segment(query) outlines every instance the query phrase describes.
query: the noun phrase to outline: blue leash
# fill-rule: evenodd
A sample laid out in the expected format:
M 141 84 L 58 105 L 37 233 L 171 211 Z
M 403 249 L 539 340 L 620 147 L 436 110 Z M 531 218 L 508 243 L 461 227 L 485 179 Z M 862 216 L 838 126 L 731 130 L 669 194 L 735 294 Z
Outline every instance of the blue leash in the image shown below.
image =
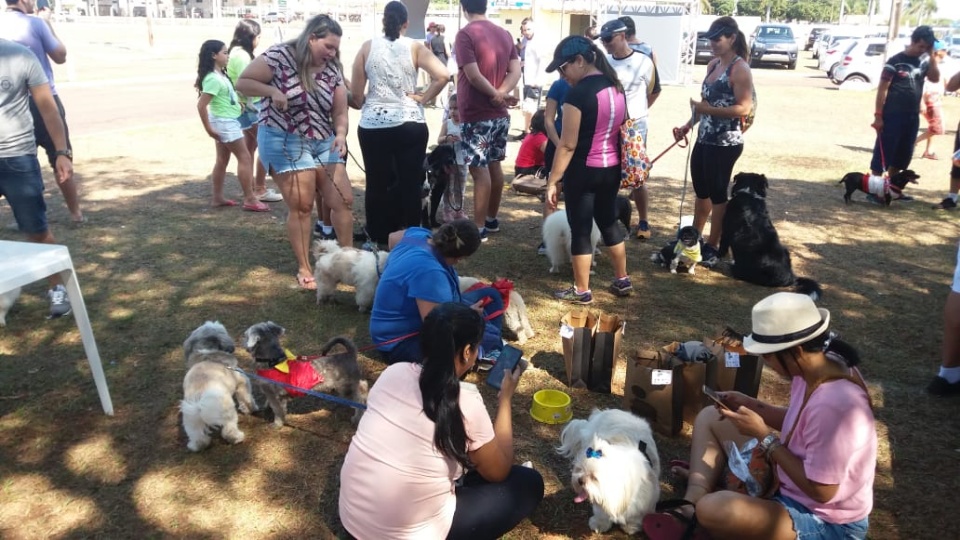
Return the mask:
M 317 392 L 267 378 L 253 373 L 249 373 L 239 368 L 229 368 L 250 378 L 254 378 L 268 383 L 284 387 L 289 390 L 292 390 L 318 398 L 365 411 L 367 409 L 366 405 L 328 394 Z

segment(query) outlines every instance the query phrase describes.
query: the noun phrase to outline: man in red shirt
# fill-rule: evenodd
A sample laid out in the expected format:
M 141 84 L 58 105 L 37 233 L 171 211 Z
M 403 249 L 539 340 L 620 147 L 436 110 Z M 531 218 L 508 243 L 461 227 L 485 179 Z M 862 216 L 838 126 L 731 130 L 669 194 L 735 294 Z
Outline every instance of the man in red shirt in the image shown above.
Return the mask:
M 510 121 L 507 106 L 516 104 L 517 100 L 510 94 L 520 80 L 520 61 L 512 38 L 509 33 L 486 18 L 487 0 L 459 0 L 468 24 L 461 29 L 455 38 L 455 54 L 458 65 L 457 89 L 459 114 L 461 118 L 461 149 L 474 181 L 474 220 L 480 232 L 482 242 L 486 241 L 488 233 L 500 232 L 497 218 L 504 182 L 501 163 L 504 158 Z

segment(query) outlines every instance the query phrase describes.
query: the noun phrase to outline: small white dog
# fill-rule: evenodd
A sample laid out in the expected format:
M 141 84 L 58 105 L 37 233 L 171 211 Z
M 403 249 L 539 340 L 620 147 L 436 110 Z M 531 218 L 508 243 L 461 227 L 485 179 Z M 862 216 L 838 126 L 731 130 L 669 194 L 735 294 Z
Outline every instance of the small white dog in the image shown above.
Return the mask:
M 316 259 L 315 272 L 317 304 L 332 300 L 338 283 L 355 286 L 355 298 L 360 312 L 370 311 L 378 283 L 389 255 L 387 251 L 378 251 L 376 256 L 371 252 L 351 247 L 343 248 L 334 240 L 322 240 L 314 243 L 313 253 Z
M 222 438 L 232 444 L 242 442 L 245 436 L 238 426 L 238 416 L 234 401 L 235 396 L 241 412 L 247 414 L 258 411 L 249 379 L 245 376 L 231 369 L 237 367 L 238 363 L 233 353 L 235 344 L 221 323 L 208 321 L 192 332 L 183 345 L 188 370 L 183 381 L 184 397 L 180 404 L 183 426 L 189 440 L 187 447 L 195 453 L 207 448 L 211 442 L 210 431 L 219 425 Z
M 509 295 L 509 303 L 503 315 L 503 327 L 511 332 L 515 334 L 517 343 L 522 345 L 530 338 L 534 337 L 535 333 L 530 323 L 525 302 L 519 293 L 514 288 Z M 459 287 L 461 294 L 473 286 L 480 281 L 475 278 L 459 276 Z
M 542 227 L 542 239 L 546 250 L 546 254 L 551 264 L 550 273 L 558 272 L 561 265 L 571 261 L 571 230 L 567 218 L 565 210 L 557 210 L 544 220 Z M 591 236 L 591 246 L 594 254 L 601 237 L 600 231 L 594 221 Z
M 577 419 L 570 422 L 561 433 L 561 444 L 556 451 L 572 461 L 572 487 L 576 493 L 575 503 L 589 500 L 593 507 L 593 515 L 588 522 L 594 532 L 606 532 L 614 524 L 619 524 L 626 533 L 633 534 L 641 530 L 644 516 L 654 511 L 660 495 L 660 460 L 651 429 L 647 421 L 625 411 L 614 409 L 593 411 L 588 420 Z
M 21 293 L 21 289 L 19 287 L 10 291 L 0 294 L 0 327 L 6 327 L 6 316 L 7 314 L 19 297 Z

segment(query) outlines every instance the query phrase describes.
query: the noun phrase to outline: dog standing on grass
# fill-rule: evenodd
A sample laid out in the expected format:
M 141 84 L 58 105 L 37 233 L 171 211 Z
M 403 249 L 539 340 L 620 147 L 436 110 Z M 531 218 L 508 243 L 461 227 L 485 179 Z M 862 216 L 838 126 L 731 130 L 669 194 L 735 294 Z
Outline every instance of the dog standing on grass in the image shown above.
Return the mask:
M 379 250 L 375 253 L 351 247 L 342 247 L 334 240 L 321 240 L 315 242 L 313 251 L 316 261 L 314 276 L 317 287 L 316 291 L 317 305 L 332 300 L 338 283 L 355 286 L 355 299 L 360 312 L 368 312 L 372 306 L 377 286 L 389 255 L 387 251 Z
M 838 183 L 844 184 L 845 188 L 844 200 L 846 204 L 850 203 L 852 194 L 858 190 L 875 196 L 884 201 L 885 206 L 890 206 L 894 195 L 901 196 L 903 191 L 909 183 L 916 183 L 920 177 L 912 170 L 907 169 L 899 172 L 887 178 L 883 176 L 874 176 L 868 173 L 864 174 L 857 172 L 848 173 Z
M 571 250 L 572 246 L 571 229 L 567 219 L 566 210 L 557 210 L 545 219 L 542 226 L 542 238 L 545 248 L 547 257 L 551 264 L 549 272 L 554 273 L 559 272 L 560 266 L 572 260 Z M 593 222 L 590 240 L 592 249 L 591 253 L 595 253 L 601 236 L 598 226 Z
M 244 334 L 245 346 L 256 362 L 258 375 L 321 393 L 336 392 L 339 396 L 360 404 L 365 404 L 369 384 L 363 379 L 358 361 L 358 350 L 351 340 L 342 336 L 331 338 L 321 349 L 319 358 L 301 361 L 291 360 L 279 342 L 286 329 L 270 321 L 254 324 Z M 285 424 L 288 401 L 303 394 L 265 381 L 258 381 L 260 386 L 274 415 L 274 426 L 278 428 Z M 359 422 L 364 410 L 357 408 L 352 418 L 354 426 Z M 345 352 L 331 353 L 338 344 Z M 299 381 L 310 381 L 309 385 Z
M 184 398 L 180 404 L 183 427 L 189 439 L 188 447 L 191 451 L 198 452 L 208 447 L 211 442 L 210 432 L 219 426 L 222 438 L 232 444 L 242 442 L 245 436 L 238 426 L 237 409 L 234 404 L 235 397 L 241 413 L 249 414 L 259 410 L 253 397 L 249 378 L 232 369 L 239 365 L 233 353 L 235 349 L 233 341 L 221 323 L 208 321 L 191 333 L 183 345 L 185 359 L 188 370 L 183 380 Z

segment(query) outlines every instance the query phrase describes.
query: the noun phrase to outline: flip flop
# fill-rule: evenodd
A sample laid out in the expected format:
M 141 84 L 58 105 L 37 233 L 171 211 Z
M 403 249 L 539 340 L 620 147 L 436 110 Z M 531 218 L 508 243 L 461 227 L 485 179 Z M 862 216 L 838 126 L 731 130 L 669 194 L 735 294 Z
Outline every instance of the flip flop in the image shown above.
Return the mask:
M 257 212 L 270 212 L 270 207 L 264 203 L 259 201 L 255 204 L 244 203 L 242 207 L 244 211 Z
M 218 204 L 214 204 L 211 206 L 216 207 L 233 207 L 238 205 L 239 204 L 235 201 L 231 200 L 226 200 Z
M 688 518 L 676 509 L 685 506 L 694 506 L 691 502 L 681 499 L 665 500 L 657 504 L 658 512 L 645 516 L 642 522 L 643 532 L 652 540 L 706 540 L 710 538 L 706 531 L 698 527 L 696 516 Z
M 298 274 L 296 278 L 300 289 L 313 291 L 317 288 L 315 280 L 313 276 L 302 276 Z
M 673 468 L 682 469 L 689 471 L 690 465 L 688 461 L 677 459 L 675 459 L 668 462 L 672 470 Z

